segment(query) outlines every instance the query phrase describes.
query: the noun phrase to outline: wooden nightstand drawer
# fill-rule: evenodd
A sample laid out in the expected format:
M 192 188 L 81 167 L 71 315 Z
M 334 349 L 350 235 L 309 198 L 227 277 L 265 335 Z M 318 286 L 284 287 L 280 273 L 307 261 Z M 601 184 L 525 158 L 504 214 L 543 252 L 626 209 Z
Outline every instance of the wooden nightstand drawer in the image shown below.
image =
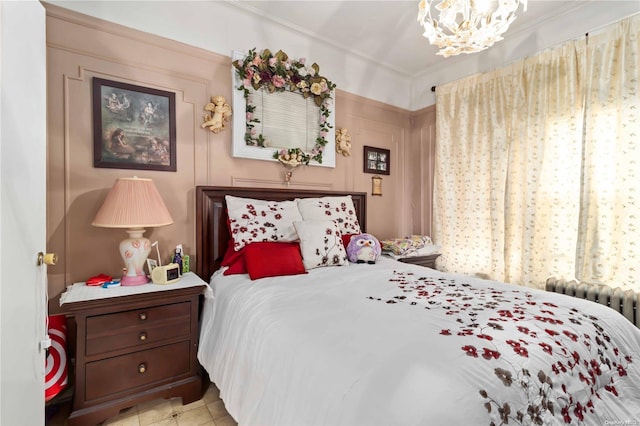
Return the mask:
M 188 315 L 185 319 L 182 317 L 167 319 L 166 324 L 158 323 L 122 329 L 115 328 L 109 334 L 88 336 L 86 342 L 86 355 L 90 356 L 123 349 L 138 346 L 156 343 L 182 337 L 189 337 L 190 333 L 190 323 Z
M 133 326 L 153 326 L 153 324 L 165 324 L 167 320 L 174 318 L 180 321 L 188 321 L 190 313 L 190 305 L 187 301 L 182 303 L 170 304 L 103 315 L 91 316 L 87 317 L 86 331 L 87 337 L 92 338 L 102 335 L 108 335 L 115 329 L 120 329 Z
M 188 337 L 191 331 L 190 313 L 191 307 L 190 302 L 177 303 L 177 304 L 158 306 L 110 314 L 87 317 L 86 350 L 86 355 L 90 356 L 124 349 L 144 345 L 166 341 L 182 337 Z
M 187 375 L 190 371 L 190 341 L 184 341 L 178 343 L 98 361 L 87 363 L 85 374 L 87 385 L 85 399 L 89 401 L 125 391 L 129 392 L 138 387 L 150 384 L 156 384 L 164 380 L 172 380 L 181 375 Z

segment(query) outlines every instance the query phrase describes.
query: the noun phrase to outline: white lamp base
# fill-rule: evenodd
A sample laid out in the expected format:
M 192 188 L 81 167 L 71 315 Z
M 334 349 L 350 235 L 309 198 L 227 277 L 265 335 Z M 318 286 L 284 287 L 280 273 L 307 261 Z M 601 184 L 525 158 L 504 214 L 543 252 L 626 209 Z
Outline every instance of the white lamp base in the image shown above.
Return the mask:
M 149 280 L 144 272 L 144 267 L 147 258 L 151 250 L 151 244 L 149 240 L 143 236 L 145 230 L 142 228 L 133 228 L 126 231 L 130 237 L 121 241 L 119 248 L 120 252 L 125 264 L 125 274 L 121 279 L 121 286 L 132 286 L 146 284 Z

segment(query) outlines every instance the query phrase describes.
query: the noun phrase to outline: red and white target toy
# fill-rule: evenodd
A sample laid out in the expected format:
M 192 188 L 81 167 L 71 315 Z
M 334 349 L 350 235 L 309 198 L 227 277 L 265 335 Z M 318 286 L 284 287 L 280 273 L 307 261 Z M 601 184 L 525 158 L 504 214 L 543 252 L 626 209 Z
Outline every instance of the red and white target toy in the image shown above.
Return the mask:
M 48 349 L 48 353 L 46 361 L 45 401 L 49 401 L 59 393 L 67 386 L 68 380 L 68 376 L 66 342 L 66 321 L 64 315 L 57 315 L 55 316 L 49 316 L 48 334 L 51 340 L 51 345 Z

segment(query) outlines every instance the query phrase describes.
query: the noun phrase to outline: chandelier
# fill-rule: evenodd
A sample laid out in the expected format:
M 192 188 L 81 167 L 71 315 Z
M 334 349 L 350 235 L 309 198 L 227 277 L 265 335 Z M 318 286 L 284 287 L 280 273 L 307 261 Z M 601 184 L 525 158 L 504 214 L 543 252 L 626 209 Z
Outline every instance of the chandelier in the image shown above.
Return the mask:
M 429 39 L 430 43 L 440 48 L 438 54 L 447 57 L 464 53 L 472 53 L 481 51 L 491 46 L 496 42 L 503 39 L 502 35 L 516 18 L 515 13 L 521 3 L 525 12 L 528 0 L 421 0 L 419 4 L 418 22 L 424 27 L 423 36 Z

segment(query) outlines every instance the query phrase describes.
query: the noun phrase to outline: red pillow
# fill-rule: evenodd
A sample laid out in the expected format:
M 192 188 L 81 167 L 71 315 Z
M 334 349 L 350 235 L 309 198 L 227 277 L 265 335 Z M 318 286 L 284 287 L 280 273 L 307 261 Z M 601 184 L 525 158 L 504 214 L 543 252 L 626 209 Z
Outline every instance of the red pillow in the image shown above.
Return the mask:
M 245 256 L 246 267 L 248 271 L 250 278 L 254 280 L 267 277 L 302 274 L 306 274 L 307 272 L 304 267 L 300 250 L 300 245 L 296 242 L 285 242 L 281 243 L 265 242 L 253 242 L 243 248 Z
M 342 234 L 341 239 L 342 237 L 342 242 L 345 249 L 345 251 L 350 241 L 351 237 L 355 235 L 360 235 L 358 234 Z
M 235 251 L 234 248 L 233 240 L 230 240 L 228 244 L 227 250 L 225 254 L 221 263 L 221 266 L 228 266 L 228 269 L 224 271 L 223 275 L 246 274 L 247 272 L 244 255 L 244 248 L 238 251 Z

